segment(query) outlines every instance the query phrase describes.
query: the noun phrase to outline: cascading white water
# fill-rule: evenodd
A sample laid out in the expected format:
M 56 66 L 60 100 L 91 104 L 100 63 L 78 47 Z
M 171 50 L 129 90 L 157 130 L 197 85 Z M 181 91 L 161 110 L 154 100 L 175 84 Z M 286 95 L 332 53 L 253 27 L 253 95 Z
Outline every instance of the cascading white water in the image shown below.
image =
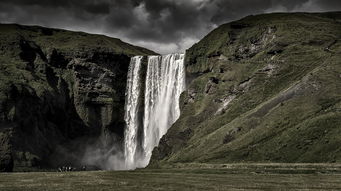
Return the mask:
M 185 83 L 184 58 L 184 54 L 172 54 L 164 56 L 152 56 L 148 57 L 148 64 L 145 88 L 145 102 L 143 126 L 144 127 L 143 148 L 145 153 L 144 164 L 146 166 L 150 159 L 153 148 L 158 145 L 160 138 L 166 133 L 168 129 L 178 118 L 180 114 L 179 103 L 180 94 L 185 90 Z
M 124 134 L 126 136 L 124 137 L 125 141 L 124 143 L 125 167 L 126 169 L 130 169 L 134 168 L 135 160 L 135 155 L 137 147 L 137 131 L 139 126 L 138 121 L 138 108 L 140 93 L 140 72 L 142 56 L 136 56 L 131 58 L 127 78 L 127 82 L 125 108 L 125 114 L 124 119 L 126 123 L 126 126 Z
M 139 60 L 139 64 L 136 64 L 138 59 L 134 57 L 131 62 L 128 77 L 128 83 L 126 99 L 126 117 L 125 118 L 127 125 L 125 132 L 125 149 L 126 165 L 128 169 L 133 169 L 137 167 L 145 167 L 149 162 L 153 148 L 158 145 L 160 138 L 166 133 L 168 129 L 178 118 L 180 114 L 179 103 L 180 94 L 185 90 L 184 54 L 171 54 L 163 56 L 149 56 L 145 83 L 144 101 L 143 124 L 138 124 L 137 115 L 138 100 L 140 93 L 141 87 L 138 87 L 140 65 L 141 59 Z M 139 128 L 143 128 L 142 147 L 142 155 L 136 156 L 138 146 L 137 135 Z

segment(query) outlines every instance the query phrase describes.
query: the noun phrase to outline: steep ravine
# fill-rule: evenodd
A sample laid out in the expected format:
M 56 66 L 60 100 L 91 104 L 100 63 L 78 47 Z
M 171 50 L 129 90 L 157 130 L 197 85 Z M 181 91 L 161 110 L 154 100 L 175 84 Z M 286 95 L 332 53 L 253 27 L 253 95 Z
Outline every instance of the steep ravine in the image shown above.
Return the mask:
M 341 56 L 341 12 L 312 14 L 300 13 L 285 14 L 283 13 L 252 16 L 220 26 L 186 51 L 186 57 L 185 62 L 188 81 L 187 91 L 182 94 L 180 103 L 181 113 L 179 120 L 173 125 L 161 140 L 159 145 L 153 152 L 150 167 L 160 167 L 177 163 L 218 163 L 251 162 L 341 162 Z
M 61 165 L 76 165 L 86 162 L 103 169 L 105 158 L 89 159 L 84 159 L 83 155 L 93 148 L 98 150 L 97 152 L 118 152 L 123 147 L 111 148 L 112 144 L 121 145 L 124 131 L 124 109 L 127 72 L 131 55 L 147 55 L 155 53 L 146 49 L 129 45 L 117 39 L 107 37 L 100 35 L 92 35 L 84 33 L 38 27 L 33 27 L 17 25 L 0 25 L 0 80 L 0 171 L 12 171 L 13 167 L 15 171 L 57 167 Z

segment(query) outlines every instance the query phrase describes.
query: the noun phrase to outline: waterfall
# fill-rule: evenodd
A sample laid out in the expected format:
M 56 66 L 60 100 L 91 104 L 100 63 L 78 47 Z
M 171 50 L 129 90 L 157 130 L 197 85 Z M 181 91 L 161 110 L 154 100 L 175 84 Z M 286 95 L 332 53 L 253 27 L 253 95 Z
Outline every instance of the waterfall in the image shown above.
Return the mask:
M 145 160 L 145 165 L 147 165 L 151 156 L 151 153 L 154 147 L 157 146 L 160 139 L 167 131 L 170 126 L 177 120 L 180 114 L 179 101 L 180 94 L 185 90 L 185 76 L 183 58 L 184 60 L 184 54 L 171 54 L 164 56 L 148 56 L 148 65 L 146 77 L 145 92 L 145 102 L 143 126 L 144 133 L 143 142 L 143 148 L 146 155 Z
M 126 115 L 130 116 L 125 118 L 127 124 L 125 132 L 125 149 L 126 165 L 128 169 L 133 169 L 137 167 L 145 167 L 149 162 L 153 148 L 158 145 L 160 138 L 166 133 L 168 129 L 178 118 L 180 114 L 179 101 L 180 94 L 185 90 L 184 54 L 170 54 L 163 56 L 148 56 L 148 61 L 145 79 L 143 121 L 139 123 L 138 118 L 138 107 L 141 87 L 139 87 L 139 71 L 141 67 L 141 57 L 133 57 L 130 63 L 130 67 L 128 75 L 128 85 L 126 95 Z M 143 128 L 143 134 L 141 142 L 137 141 L 137 133 L 140 128 Z M 138 152 L 138 148 L 143 149 Z M 136 153 L 143 153 L 142 155 Z
M 138 121 L 138 108 L 140 93 L 140 72 L 142 56 L 136 56 L 131 58 L 127 78 L 127 82 L 125 108 L 125 112 L 124 119 L 126 123 L 126 126 L 124 134 L 124 149 L 125 161 L 126 169 L 131 169 L 134 167 L 135 159 L 135 155 L 137 148 L 137 131 L 139 126 Z

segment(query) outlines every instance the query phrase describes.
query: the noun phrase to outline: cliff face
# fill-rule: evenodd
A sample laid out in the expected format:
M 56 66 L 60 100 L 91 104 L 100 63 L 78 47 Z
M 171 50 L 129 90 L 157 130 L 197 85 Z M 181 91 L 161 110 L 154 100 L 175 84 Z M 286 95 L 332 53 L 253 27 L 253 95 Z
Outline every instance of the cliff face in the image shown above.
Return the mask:
M 154 150 L 150 166 L 156 166 L 179 162 L 200 162 L 217 163 L 240 162 L 341 162 L 341 97 L 341 13 L 329 13 L 315 14 L 296 13 L 292 14 L 273 14 L 250 16 L 238 21 L 222 25 L 210 33 L 206 37 L 186 51 L 186 66 L 188 82 L 187 91 L 182 94 L 181 101 L 181 116 L 162 139 L 158 147 Z
M 154 54 L 153 52 L 143 48 L 133 46 L 116 39 L 98 35 L 92 35 L 84 33 L 38 27 L 32 27 L 16 25 L 0 25 L 0 82 L 0 171 L 11 171 L 14 164 L 14 170 L 23 170 L 27 168 L 46 167 L 63 164 L 79 164 L 87 145 L 96 145 L 100 148 L 106 149 L 105 147 L 122 141 L 124 124 L 123 117 L 124 113 L 125 91 L 127 72 L 131 56 Z

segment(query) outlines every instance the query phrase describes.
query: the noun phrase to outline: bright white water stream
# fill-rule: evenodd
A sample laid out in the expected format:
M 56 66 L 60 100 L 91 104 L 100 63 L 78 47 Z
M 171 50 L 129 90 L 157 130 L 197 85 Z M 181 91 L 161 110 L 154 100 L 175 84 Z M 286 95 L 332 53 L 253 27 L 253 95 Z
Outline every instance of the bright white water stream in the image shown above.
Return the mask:
M 142 56 L 132 57 L 129 68 L 126 93 L 125 114 L 126 127 L 125 132 L 125 145 L 124 143 L 126 169 L 134 169 L 138 167 L 145 167 L 149 162 L 153 148 L 158 145 L 159 141 L 169 128 L 178 118 L 180 114 L 179 103 L 180 94 L 185 90 L 185 81 L 184 54 L 171 54 L 163 56 L 148 56 L 148 61 L 145 79 L 145 84 L 141 83 L 141 64 Z M 143 112 L 139 112 L 139 104 L 143 104 Z M 143 115 L 143 120 L 139 120 L 139 115 Z M 141 137 L 138 132 L 143 132 Z M 141 102 L 144 97 L 144 103 Z M 144 92 L 140 91 L 144 88 Z

